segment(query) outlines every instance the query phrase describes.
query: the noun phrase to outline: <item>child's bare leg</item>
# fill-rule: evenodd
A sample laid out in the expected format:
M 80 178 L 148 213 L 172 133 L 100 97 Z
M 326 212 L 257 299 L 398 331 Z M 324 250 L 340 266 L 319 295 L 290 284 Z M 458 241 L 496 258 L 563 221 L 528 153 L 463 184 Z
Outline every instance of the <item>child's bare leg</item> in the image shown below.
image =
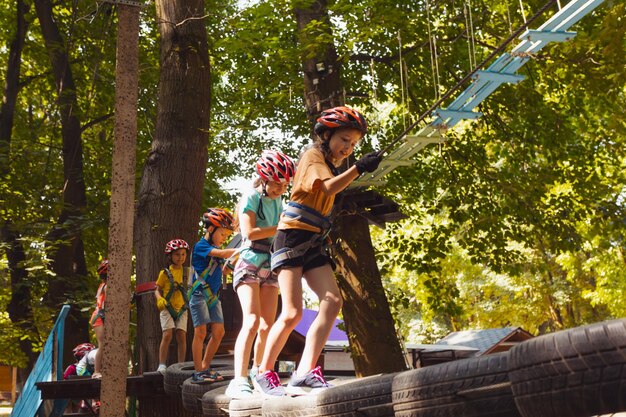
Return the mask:
M 299 322 L 302 316 L 302 285 L 301 281 L 302 273 L 302 267 L 297 267 L 293 268 L 282 268 L 278 275 L 278 279 L 280 287 L 283 304 L 281 314 L 269 331 L 264 354 L 263 359 L 259 365 L 259 372 L 262 373 L 268 370 L 273 370 L 275 362 L 288 339 L 291 332 Z
M 261 318 L 254 348 L 254 365 L 258 365 L 261 361 L 263 357 L 269 332 L 276 319 L 276 315 L 278 302 L 278 288 L 266 285 L 261 287 L 259 299 L 264 301 L 259 302 L 261 310 Z
M 297 374 L 302 376 L 315 367 L 322 350 L 328 338 L 335 320 L 341 309 L 342 305 L 342 299 L 332 269 L 327 263 L 326 265 L 307 271 L 304 276 L 309 286 L 315 293 L 319 300 L 319 312 L 308 330 L 305 341 L 305 345 L 301 359 L 298 367 Z
M 210 323 L 211 327 L 211 336 L 207 344 L 203 360 L 202 361 L 202 369 L 207 369 L 210 365 L 213 358 L 218 349 L 222 339 L 225 333 L 224 324 L 222 323 Z M 195 338 L 194 341 L 195 344 Z
M 94 366 L 94 373 L 101 373 L 102 355 L 102 350 L 104 339 L 104 325 L 100 326 L 94 327 L 94 330 L 96 337 L 98 345 L 98 349 L 96 353 L 95 361 Z
M 199 372 L 205 369 L 202 362 L 202 352 L 205 336 L 206 338 L 206 325 L 201 325 L 194 328 L 194 335 L 192 345 L 192 356 L 194 364 L 195 371 Z
M 177 352 L 177 358 L 178 362 L 183 362 L 185 361 L 186 351 L 186 331 L 181 329 L 176 329 Z
M 162 337 L 159 349 L 159 364 L 166 364 L 168 351 L 172 338 L 173 333 L 173 329 L 167 329 L 163 330 Z
M 234 355 L 235 361 L 234 366 L 235 376 L 247 376 L 247 369 L 253 342 L 260 322 L 260 310 L 259 287 L 258 283 L 241 283 L 237 289 L 237 295 L 239 298 L 242 309 L 242 326 L 236 339 Z

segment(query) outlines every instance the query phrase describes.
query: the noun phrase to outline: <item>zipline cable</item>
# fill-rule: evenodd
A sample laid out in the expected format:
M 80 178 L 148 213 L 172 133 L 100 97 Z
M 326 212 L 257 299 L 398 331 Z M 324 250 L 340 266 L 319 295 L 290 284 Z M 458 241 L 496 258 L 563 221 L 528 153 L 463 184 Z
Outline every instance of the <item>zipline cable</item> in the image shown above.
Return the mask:
M 498 47 L 469 73 L 464 76 L 459 82 L 436 101 L 430 108 L 420 115 L 418 119 L 407 128 L 396 138 L 381 150 L 376 153 L 381 156 L 387 152 L 401 140 L 412 130 L 435 110 L 459 88 L 475 74 L 479 70 L 483 67 L 494 57 L 503 50 L 510 43 L 520 35 L 538 18 L 551 6 L 558 0 L 549 0 L 529 19 L 519 28 L 513 33 Z

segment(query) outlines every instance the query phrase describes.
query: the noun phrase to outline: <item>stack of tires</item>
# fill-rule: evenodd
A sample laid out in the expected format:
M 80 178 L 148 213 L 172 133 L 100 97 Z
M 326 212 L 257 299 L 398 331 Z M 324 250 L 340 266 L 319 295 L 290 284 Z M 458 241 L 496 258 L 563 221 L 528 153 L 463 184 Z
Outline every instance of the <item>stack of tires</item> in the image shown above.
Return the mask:
M 232 400 L 224 394 L 227 382 L 195 385 L 189 381 L 194 366 L 189 362 L 168 367 L 164 381 L 166 393 L 182 395 L 184 407 L 198 415 L 242 417 L 254 416 L 273 417 L 324 417 L 328 416 L 409 417 L 589 417 L 626 411 L 626 318 L 594 324 L 545 335 L 523 342 L 506 352 L 459 360 L 395 374 L 385 374 L 356 379 L 331 381 L 334 386 L 314 396 L 286 397 L 267 399 L 257 396 L 244 400 Z M 221 364 L 218 360 L 213 367 L 224 375 L 232 376 L 232 363 Z
M 224 381 L 209 383 L 195 384 L 191 382 L 191 377 L 194 371 L 194 367 L 193 362 L 185 362 L 173 364 L 167 368 L 164 377 L 164 390 L 169 395 L 177 395 L 182 396 L 182 404 L 185 409 L 197 415 L 203 415 L 203 409 L 202 398 L 206 393 L 215 389 L 221 388 L 225 391 L 228 381 L 233 378 L 233 362 L 232 357 L 228 358 L 215 357 L 211 364 L 212 369 L 219 372 L 224 378 Z
M 507 352 L 460 360 L 401 373 L 393 379 L 393 406 L 396 417 L 580 417 L 586 417 L 626 411 L 626 319 L 619 319 L 576 328 L 541 336 L 521 343 Z

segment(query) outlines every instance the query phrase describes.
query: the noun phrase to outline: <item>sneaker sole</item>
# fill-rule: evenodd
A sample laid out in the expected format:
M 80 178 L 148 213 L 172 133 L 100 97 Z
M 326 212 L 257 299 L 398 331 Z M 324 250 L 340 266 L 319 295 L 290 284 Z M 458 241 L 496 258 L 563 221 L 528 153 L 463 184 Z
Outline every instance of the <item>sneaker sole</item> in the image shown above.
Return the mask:
M 312 388 L 308 387 L 303 387 L 287 385 L 285 390 L 288 394 L 296 396 L 311 395 L 317 395 L 322 391 L 328 389 L 329 387 Z

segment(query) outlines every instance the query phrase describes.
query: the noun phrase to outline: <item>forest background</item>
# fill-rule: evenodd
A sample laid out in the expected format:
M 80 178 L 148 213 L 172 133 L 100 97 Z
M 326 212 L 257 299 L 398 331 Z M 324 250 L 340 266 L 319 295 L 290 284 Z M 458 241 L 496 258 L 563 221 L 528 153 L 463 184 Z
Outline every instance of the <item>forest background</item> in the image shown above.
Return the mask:
M 626 2 L 609 0 L 570 29 L 579 32 L 573 40 L 545 48 L 520 70 L 527 79 L 516 86 L 503 86 L 479 106 L 483 118 L 448 130 L 446 143 L 430 146 L 418 154 L 414 165 L 393 171 L 378 192 L 398 202 L 406 219 L 370 229 L 382 286 L 400 340 L 417 343 L 431 342 L 454 330 L 515 326 L 538 334 L 626 315 L 626 180 Z M 306 100 L 308 91 L 303 82 L 303 62 L 324 55 L 329 44 L 337 51 L 332 73 L 341 78 L 340 99 L 366 113 L 372 128 L 357 154 L 386 145 L 544 4 L 538 1 L 504 2 L 499 0 L 398 2 L 376 0 L 296 1 L 262 1 L 256 2 L 171 0 L 171 6 L 189 13 L 168 21 L 165 2 L 148 3 L 141 13 L 139 120 L 137 147 L 138 228 L 135 233 L 138 282 L 152 280 L 165 261 L 161 251 L 166 240 L 181 236 L 192 242 L 198 239 L 198 220 L 203 208 L 214 206 L 234 207 L 238 192 L 225 186 L 240 177 L 252 178 L 254 162 L 262 149 L 275 148 L 296 156 L 310 140 L 312 111 Z M 0 78 L 5 82 L 0 118 L 0 345 L 4 363 L 26 369 L 31 365 L 63 303 L 74 306 L 68 331 L 84 339 L 97 285 L 96 267 L 107 254 L 114 97 L 116 10 L 113 4 L 72 0 L 16 0 L 0 4 Z M 183 156 L 201 155 L 202 187 L 191 195 L 157 192 L 145 183 L 153 168 L 168 151 L 182 156 L 181 165 L 163 174 L 172 187 L 191 181 Z M 205 56 L 204 75 L 186 99 L 169 100 L 165 91 L 168 54 L 195 69 L 192 55 Z M 141 233 L 142 215 L 147 209 L 181 227 L 161 228 L 159 240 L 144 232 L 158 228 L 154 220 Z M 185 114 L 206 121 L 205 142 L 185 139 Z M 164 42 L 185 34 L 190 26 L 207 36 L 198 43 L 163 47 Z M 302 23 L 300 11 L 317 7 L 329 18 Z M 170 203 L 146 203 L 145 192 Z M 539 22 L 544 21 L 557 10 L 556 2 Z M 158 320 L 149 323 L 158 333 Z

